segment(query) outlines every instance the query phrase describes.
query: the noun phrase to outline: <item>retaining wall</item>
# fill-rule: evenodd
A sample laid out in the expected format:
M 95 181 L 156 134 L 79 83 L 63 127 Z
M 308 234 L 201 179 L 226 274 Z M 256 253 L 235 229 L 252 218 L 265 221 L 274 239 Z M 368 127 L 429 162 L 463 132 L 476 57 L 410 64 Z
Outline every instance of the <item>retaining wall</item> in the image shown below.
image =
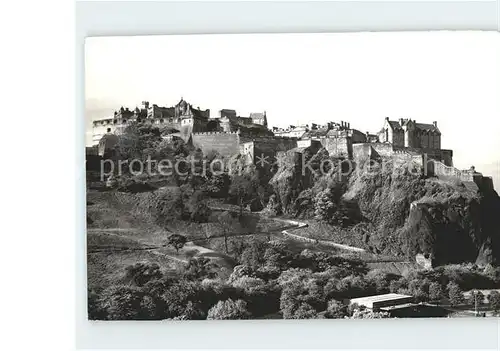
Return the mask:
M 206 154 L 211 151 L 214 151 L 225 157 L 230 157 L 234 155 L 239 153 L 240 149 L 240 144 L 239 135 L 236 133 L 212 132 L 208 132 L 204 133 L 192 133 L 192 141 L 194 146 L 201 149 L 205 155 Z
M 352 157 L 353 153 L 353 146 L 352 141 L 350 137 L 338 137 L 336 138 L 327 138 L 323 140 L 323 144 L 325 148 L 328 152 L 330 156 L 337 157 Z

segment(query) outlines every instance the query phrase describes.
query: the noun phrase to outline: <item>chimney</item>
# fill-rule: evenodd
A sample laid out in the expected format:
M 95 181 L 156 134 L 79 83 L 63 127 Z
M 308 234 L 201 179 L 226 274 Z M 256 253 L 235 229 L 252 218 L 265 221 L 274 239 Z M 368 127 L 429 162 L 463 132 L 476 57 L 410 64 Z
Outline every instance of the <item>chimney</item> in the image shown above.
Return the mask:
M 388 121 L 389 121 L 389 117 L 385 117 L 385 120 Z
M 433 121 L 433 125 L 437 128 L 437 121 Z
M 351 129 L 350 128 L 350 122 L 347 123 L 347 128 Z
M 401 118 L 399 120 L 400 125 L 403 126 L 404 122 L 404 120 L 405 119 Z

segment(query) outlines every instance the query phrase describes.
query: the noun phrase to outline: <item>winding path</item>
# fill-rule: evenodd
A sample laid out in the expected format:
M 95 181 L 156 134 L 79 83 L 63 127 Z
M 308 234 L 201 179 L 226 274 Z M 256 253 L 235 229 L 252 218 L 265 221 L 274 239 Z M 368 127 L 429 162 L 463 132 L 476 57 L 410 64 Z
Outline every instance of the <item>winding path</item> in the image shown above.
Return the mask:
M 306 223 L 283 218 L 273 217 L 268 218 L 275 221 L 284 223 L 288 224 L 288 227 L 283 227 L 279 229 L 267 232 L 268 233 L 253 233 L 249 235 L 265 234 L 280 231 L 283 235 L 299 241 L 301 241 L 315 244 L 319 244 L 353 252 L 366 252 L 366 250 L 361 248 L 336 243 L 331 241 L 314 239 L 296 234 L 294 233 L 290 233 L 290 230 L 295 230 L 307 227 L 309 225 Z M 212 206 L 211 205 L 210 209 L 220 211 L 225 211 L 236 212 L 238 211 L 220 207 Z M 250 212 L 247 210 L 244 211 L 247 213 L 256 216 L 260 218 L 262 216 L 260 212 Z

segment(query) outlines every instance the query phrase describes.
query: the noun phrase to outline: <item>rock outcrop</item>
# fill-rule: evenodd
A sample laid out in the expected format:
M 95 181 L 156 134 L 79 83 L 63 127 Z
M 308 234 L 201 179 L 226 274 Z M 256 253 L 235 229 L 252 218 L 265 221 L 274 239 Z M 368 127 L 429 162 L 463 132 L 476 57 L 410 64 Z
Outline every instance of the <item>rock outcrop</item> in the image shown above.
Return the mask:
M 481 264 L 500 262 L 500 198 L 496 192 L 489 188 L 473 189 L 459 180 L 442 180 L 431 177 L 425 177 L 417 172 L 401 169 L 401 165 L 388 166 L 368 173 L 364 165 L 354 165 L 354 171 L 347 176 L 339 179 L 336 172 L 326 175 L 303 170 L 304 164 L 300 157 L 305 151 L 290 150 L 283 158 L 276 173 L 270 182 L 276 195 L 276 200 L 285 214 L 313 218 L 315 195 L 319 192 L 340 182 L 343 190 L 342 199 L 356 206 L 369 230 L 363 234 L 362 240 L 377 253 L 387 254 L 415 259 L 416 254 L 425 255 L 432 258 L 433 264 L 437 265 L 449 263 L 474 262 Z M 316 155 L 320 161 L 326 157 L 322 149 Z M 361 235 L 357 231 L 353 230 L 351 235 Z M 305 156 L 309 159 L 313 154 Z

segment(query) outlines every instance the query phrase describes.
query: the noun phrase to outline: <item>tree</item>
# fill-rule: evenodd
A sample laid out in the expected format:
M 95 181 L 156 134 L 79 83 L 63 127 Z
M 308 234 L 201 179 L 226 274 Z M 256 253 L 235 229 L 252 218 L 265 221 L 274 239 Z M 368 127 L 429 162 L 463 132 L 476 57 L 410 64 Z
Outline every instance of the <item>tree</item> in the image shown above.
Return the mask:
M 278 282 L 282 287 L 282 291 L 280 299 L 280 309 L 284 319 L 292 319 L 317 318 L 319 313 L 326 310 L 327 306 L 327 302 L 323 288 L 320 280 L 316 278 L 310 270 L 303 270 L 291 269 L 282 273 Z
M 440 283 L 436 282 L 432 282 L 429 286 L 429 297 L 431 301 L 438 301 L 442 299 L 443 297 L 443 291 Z
M 495 313 L 496 314 L 500 312 L 500 294 L 498 291 L 494 290 L 490 292 L 490 293 L 488 296 L 488 302 Z
M 327 188 L 316 195 L 315 200 L 315 215 L 317 219 L 329 221 L 333 216 L 337 209 L 337 205 L 333 198 L 333 194 L 331 189 Z
M 398 276 L 394 274 L 384 272 L 380 270 L 376 269 L 368 272 L 366 278 L 374 283 L 376 287 L 377 293 L 378 294 L 390 293 L 390 283 L 398 278 Z
M 225 173 L 218 175 L 209 176 L 205 185 L 206 190 L 210 196 L 217 197 L 223 197 L 227 196 L 230 182 L 228 175 Z
M 156 319 L 178 318 L 183 319 L 205 319 L 206 310 L 202 311 L 201 306 L 201 294 L 202 288 L 199 282 L 182 279 L 166 279 L 150 282 L 145 288 L 150 296 L 155 300 L 156 308 Z
M 215 271 L 216 265 L 212 263 L 210 259 L 203 257 L 196 257 L 189 259 L 188 263 L 184 272 L 185 277 L 191 280 L 200 280 L 206 278 L 213 278 L 217 276 L 217 272 Z
M 409 281 L 408 286 L 408 287 L 410 294 L 414 296 L 415 302 L 419 302 L 428 301 L 429 299 L 429 289 L 430 283 L 428 279 L 422 279 L 416 278 Z
M 479 307 L 483 302 L 484 300 L 484 295 L 481 291 L 477 291 L 473 290 L 469 296 L 467 302 L 471 305 L 476 305 L 476 302 Z
M 103 291 L 101 300 L 102 302 L 102 307 L 107 313 L 109 319 L 114 320 L 126 320 L 145 319 L 142 303 L 144 295 L 143 291 L 140 288 L 131 286 L 113 286 Z
M 163 275 L 158 264 L 154 263 L 147 263 L 140 262 L 126 267 L 125 279 L 131 282 L 136 286 L 140 287 L 152 280 L 161 279 Z
M 335 300 L 331 300 L 328 302 L 328 306 L 325 315 L 326 318 L 335 319 L 343 318 L 347 316 L 348 315 L 348 311 L 347 306 L 340 301 Z
M 201 191 L 195 191 L 191 196 L 188 201 L 188 206 L 190 213 L 190 219 L 195 222 L 207 222 L 208 218 L 210 214 L 210 210 L 205 200 L 205 194 Z
M 218 223 L 221 225 L 222 229 L 222 233 L 224 237 L 225 249 L 226 255 L 228 252 L 228 235 L 231 230 L 235 228 L 239 229 L 240 227 L 239 223 L 232 215 L 229 211 L 223 211 L 217 218 Z
M 242 216 L 245 203 L 251 200 L 255 192 L 255 190 L 258 186 L 257 180 L 249 174 L 243 175 L 237 175 L 233 177 L 229 190 L 229 195 L 235 197 L 239 206 L 240 217 Z
M 106 319 L 106 315 L 107 313 L 101 306 L 99 298 L 100 298 L 98 294 L 94 291 L 90 289 L 88 289 L 88 293 L 87 297 L 88 301 L 88 316 L 89 320 L 101 320 Z
M 255 269 L 263 265 L 265 262 L 264 256 L 267 245 L 267 243 L 253 239 L 247 247 L 242 252 L 240 260 L 243 265 L 246 265 Z
M 464 297 L 463 292 L 460 287 L 456 283 L 452 282 L 450 282 L 447 287 L 448 291 L 449 298 L 450 304 L 454 306 L 459 305 L 464 303 Z
M 171 246 L 176 250 L 177 254 L 179 250 L 180 249 L 184 246 L 187 241 L 186 237 L 182 235 L 178 234 L 171 234 L 168 238 L 167 245 Z
M 229 320 L 244 319 L 248 319 L 250 316 L 249 312 L 247 311 L 246 302 L 240 299 L 233 301 L 232 299 L 228 299 L 224 301 L 220 301 L 215 305 L 209 309 L 207 317 L 208 320 Z

